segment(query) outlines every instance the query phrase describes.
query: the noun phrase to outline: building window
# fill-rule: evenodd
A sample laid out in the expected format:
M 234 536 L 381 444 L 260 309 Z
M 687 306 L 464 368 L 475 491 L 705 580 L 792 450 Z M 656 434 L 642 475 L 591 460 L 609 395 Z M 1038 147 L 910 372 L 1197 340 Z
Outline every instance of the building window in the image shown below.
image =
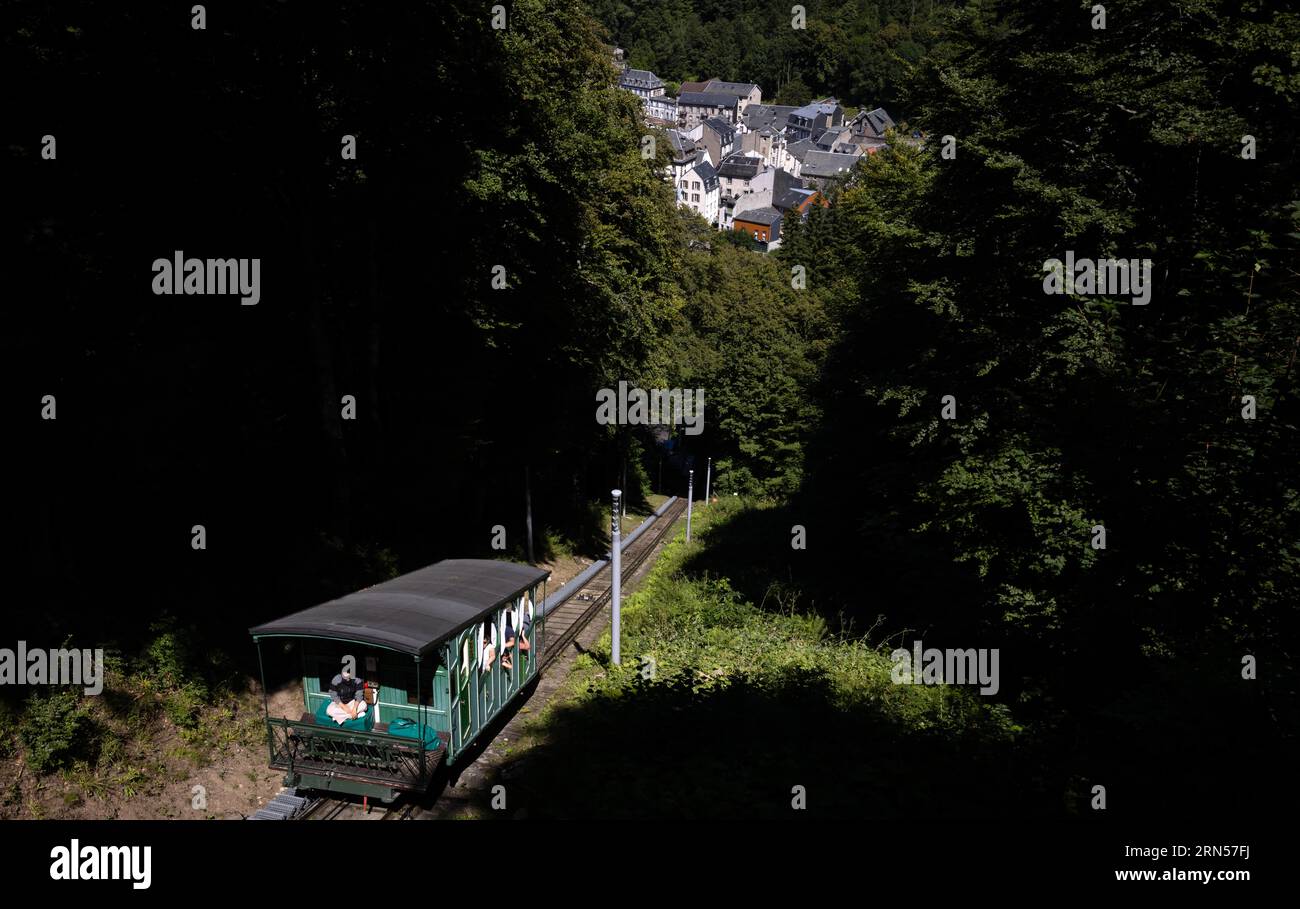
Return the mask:
M 692 196 L 692 201 L 696 203 L 700 202 L 700 197 L 698 193 L 694 193 Z

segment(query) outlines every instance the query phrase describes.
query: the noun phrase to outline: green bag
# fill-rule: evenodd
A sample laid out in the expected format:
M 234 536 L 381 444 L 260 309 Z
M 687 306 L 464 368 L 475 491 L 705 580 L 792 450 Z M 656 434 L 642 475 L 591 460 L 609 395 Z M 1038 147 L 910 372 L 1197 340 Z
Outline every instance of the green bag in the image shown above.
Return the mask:
M 401 737 L 415 739 L 423 741 L 425 750 L 436 750 L 443 744 L 436 730 L 426 724 L 422 726 L 413 719 L 402 717 L 394 720 L 389 724 L 388 734 Z

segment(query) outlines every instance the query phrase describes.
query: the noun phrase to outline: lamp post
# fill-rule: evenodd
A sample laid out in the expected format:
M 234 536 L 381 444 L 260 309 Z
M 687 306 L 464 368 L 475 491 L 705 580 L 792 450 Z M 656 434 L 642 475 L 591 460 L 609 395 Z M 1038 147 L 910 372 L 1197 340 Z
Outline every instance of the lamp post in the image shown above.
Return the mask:
M 688 502 L 686 532 L 686 542 L 690 542 L 691 538 L 691 523 L 693 499 L 693 470 L 688 470 Z
M 612 661 L 614 665 L 620 665 L 621 595 L 621 546 L 620 509 L 621 491 L 615 488 L 612 492 L 613 501 L 611 515 L 612 543 L 611 563 L 612 577 L 612 624 L 611 628 L 612 644 Z

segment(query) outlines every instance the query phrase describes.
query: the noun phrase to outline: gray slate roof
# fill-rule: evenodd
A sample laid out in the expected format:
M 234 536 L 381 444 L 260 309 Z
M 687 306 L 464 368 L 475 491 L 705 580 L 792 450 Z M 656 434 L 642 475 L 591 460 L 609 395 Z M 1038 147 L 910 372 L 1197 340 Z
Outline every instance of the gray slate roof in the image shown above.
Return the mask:
M 773 207 L 784 212 L 797 207 L 816 191 L 800 188 L 790 187 L 779 191 L 773 197 Z
M 895 123 L 883 108 L 877 108 L 868 112 L 860 112 L 854 120 L 861 134 L 876 137 L 883 137 L 886 130 L 895 127 Z
M 745 221 L 758 224 L 771 225 L 782 217 L 781 212 L 770 206 L 745 211 L 741 214 L 736 216 L 736 220 Z
M 761 159 L 755 163 L 752 159 L 736 156 L 730 156 L 722 162 L 717 170 L 718 175 L 722 177 L 743 179 L 747 180 L 751 179 L 762 171 L 764 167 Z
M 705 85 L 705 91 L 718 92 L 724 92 L 737 95 L 739 97 L 747 97 L 754 89 L 758 88 L 757 84 L 752 83 L 730 82 L 718 80 L 712 80 Z
M 620 86 L 650 89 L 663 87 L 663 81 L 652 72 L 638 69 L 626 69 L 620 76 Z
M 815 144 L 811 139 L 803 139 L 787 144 L 787 152 L 802 163 L 805 162 L 808 153 L 817 151 Z
M 743 116 L 746 127 L 754 132 L 766 126 L 770 126 L 777 130 L 784 128 L 787 123 L 789 115 L 797 109 L 795 106 L 752 104 L 746 107 Z
M 717 187 L 719 184 L 717 172 L 714 168 L 706 159 L 696 164 L 694 170 L 700 177 L 705 190 L 710 190 Z
M 709 92 L 682 92 L 677 100 L 681 106 L 735 107 L 739 102 L 738 97 L 732 94 Z
M 812 150 L 808 152 L 804 158 L 801 172 L 803 176 L 823 177 L 838 176 L 847 176 L 860 156 Z
M 694 140 L 689 139 L 684 136 L 676 129 L 670 129 L 666 131 L 669 142 L 673 152 L 674 160 L 682 160 L 695 154 L 695 147 Z
M 736 132 L 736 128 L 725 120 L 715 116 L 703 120 L 704 124 L 718 134 L 723 144 L 727 144 L 733 140 Z
M 345 596 L 249 629 L 253 637 L 278 636 L 322 638 L 362 642 L 413 655 L 427 655 L 436 645 L 548 576 L 549 571 L 511 562 L 473 559 L 446 560 Z
M 842 136 L 848 136 L 850 133 L 847 127 L 841 126 L 836 127 L 831 127 L 825 130 L 814 140 L 816 145 L 823 150 L 831 150 L 834 145 L 839 142 Z
M 838 103 L 826 102 L 815 102 L 799 108 L 792 112 L 791 116 L 810 120 L 821 114 L 832 114 L 839 107 Z

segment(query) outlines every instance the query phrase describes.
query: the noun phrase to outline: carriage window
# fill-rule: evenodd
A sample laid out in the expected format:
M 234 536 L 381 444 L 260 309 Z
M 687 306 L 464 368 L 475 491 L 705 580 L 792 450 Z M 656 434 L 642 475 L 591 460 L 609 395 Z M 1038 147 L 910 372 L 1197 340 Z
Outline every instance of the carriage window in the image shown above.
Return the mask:
M 432 661 L 422 664 L 419 675 L 420 694 L 423 699 L 423 705 L 430 706 L 433 702 L 433 684 L 436 671 L 439 665 L 437 661 Z M 416 674 L 413 670 L 407 673 L 407 679 L 405 687 L 407 694 L 406 703 L 417 706 L 416 689 Z
M 486 621 L 482 622 L 478 625 L 478 665 L 481 672 L 488 673 L 499 657 L 499 650 L 500 644 L 498 623 L 493 616 Z

